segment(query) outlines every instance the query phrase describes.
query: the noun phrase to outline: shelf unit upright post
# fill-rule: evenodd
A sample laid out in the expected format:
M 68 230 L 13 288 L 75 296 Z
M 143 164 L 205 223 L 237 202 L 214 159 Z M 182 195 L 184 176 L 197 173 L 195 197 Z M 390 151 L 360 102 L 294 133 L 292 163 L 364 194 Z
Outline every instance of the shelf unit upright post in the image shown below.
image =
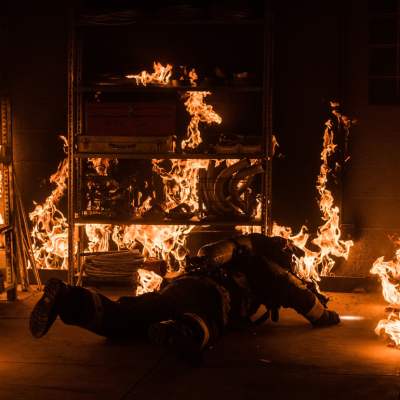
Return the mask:
M 75 255 L 74 250 L 75 246 L 74 235 L 74 178 L 75 170 L 74 147 L 74 135 L 77 118 L 76 119 L 75 100 L 76 94 L 74 90 L 75 86 L 77 69 L 76 66 L 76 46 L 75 39 L 76 35 L 74 23 L 76 16 L 76 8 L 73 0 L 70 0 L 69 7 L 69 21 L 68 60 L 68 178 L 67 182 L 68 200 L 68 210 L 67 214 L 68 226 L 68 283 L 72 285 L 74 284 L 73 279 L 75 267 Z
M 122 154 L 109 153 L 105 154 L 83 153 L 77 152 L 75 144 L 76 136 L 83 133 L 82 123 L 84 110 L 83 101 L 83 93 L 110 92 L 120 93 L 133 92 L 171 92 L 175 93 L 182 92 L 182 88 L 178 87 L 162 88 L 158 87 L 122 86 L 84 86 L 82 79 L 82 33 L 79 27 L 89 24 L 80 20 L 80 13 L 82 0 L 69 0 L 70 9 L 69 14 L 69 64 L 68 111 L 68 247 L 68 283 L 73 285 L 76 268 L 80 268 L 82 261 L 80 255 L 83 251 L 83 241 L 84 225 L 88 223 L 95 224 L 105 223 L 103 219 L 87 221 L 79 216 L 82 206 L 81 190 L 82 186 L 82 173 L 84 159 L 91 158 L 152 159 L 156 158 L 171 159 L 235 159 L 242 158 L 244 154 L 228 154 L 224 155 L 216 154 L 207 155 L 203 154 L 176 154 L 172 153 L 164 154 L 157 153 L 151 154 Z M 256 20 L 182 20 L 176 21 L 147 19 L 136 24 L 168 25 L 175 24 L 185 25 L 190 24 L 218 25 L 233 24 L 264 24 L 263 51 L 263 80 L 262 87 L 217 87 L 212 89 L 223 93 L 246 92 L 262 92 L 263 97 L 261 153 L 250 157 L 261 159 L 265 168 L 261 191 L 261 218 L 244 223 L 240 221 L 207 221 L 207 225 L 219 226 L 238 225 L 259 226 L 264 235 L 271 235 L 271 183 L 273 143 L 272 129 L 273 33 L 273 0 L 264 0 L 265 10 L 264 18 Z M 139 218 L 129 220 L 128 224 L 153 225 L 178 225 L 173 221 L 147 221 Z M 194 218 L 185 225 L 205 225 L 202 221 Z M 190 89 L 190 91 L 206 91 L 210 89 L 199 86 Z M 106 224 L 114 224 L 113 220 L 108 220 Z M 116 220 L 115 224 L 121 224 L 121 220 Z
M 272 168 L 273 146 L 272 106 L 273 98 L 273 60 L 274 50 L 273 27 L 273 14 L 272 10 L 273 0 L 266 0 L 265 5 L 264 52 L 263 96 L 263 136 L 262 159 L 265 164 L 265 170 L 264 179 L 262 187 L 262 208 L 261 213 L 262 225 L 261 232 L 265 235 L 272 235 L 272 225 L 271 214 L 272 206 L 271 202 L 272 188 Z
M 5 267 L 6 273 L 6 277 L 3 290 L 7 291 L 7 298 L 14 301 L 17 297 L 17 284 L 15 263 L 20 261 L 14 258 L 13 247 L 12 215 L 13 209 L 13 177 L 11 134 L 11 105 L 9 93 L 2 91 L 1 96 L 1 143 L 0 148 L 1 156 L 0 160 L 1 182 L 1 195 L 3 224 L 0 227 L 0 233 L 4 235 Z
M 13 180 L 12 149 L 12 129 L 10 92 L 7 79 L 7 65 L 8 55 L 7 30 L 8 26 L 6 16 L 0 15 L 0 40 L 1 44 L 0 61 L 0 97 L 1 131 L 0 148 L 0 192 L 1 214 L 3 218 L 3 222 L 0 226 L 0 234 L 4 234 L 4 247 L 0 251 L 5 253 L 5 279 L 0 287 L 0 292 L 7 291 L 7 300 L 13 300 L 17 299 L 17 285 L 16 262 L 20 261 L 14 258 L 13 239 Z

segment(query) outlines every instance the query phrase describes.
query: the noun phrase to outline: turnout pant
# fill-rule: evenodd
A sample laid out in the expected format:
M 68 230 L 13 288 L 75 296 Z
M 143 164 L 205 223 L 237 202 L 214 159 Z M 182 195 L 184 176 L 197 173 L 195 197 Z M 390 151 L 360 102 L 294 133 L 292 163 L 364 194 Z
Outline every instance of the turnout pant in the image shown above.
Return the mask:
M 204 282 L 203 278 L 184 277 L 173 282 L 160 293 L 146 293 L 137 297 L 126 296 L 113 301 L 105 296 L 81 287 L 70 287 L 70 291 L 65 305 L 59 313 L 60 318 L 65 324 L 78 326 L 105 337 L 117 339 L 125 339 L 145 336 L 150 326 L 156 322 L 166 321 L 171 319 L 184 322 L 196 330 L 200 330 L 203 346 L 218 338 L 226 322 L 223 304 L 227 302 L 230 297 L 226 295 L 226 301 L 221 297 L 221 293 L 216 286 L 209 282 Z
M 170 283 L 161 293 L 147 293 L 137 297 L 121 297 L 115 302 L 98 293 L 79 287 L 71 287 L 66 304 L 60 312 L 60 318 L 64 323 L 81 327 L 108 338 L 134 338 L 146 335 L 149 328 L 153 323 L 166 321 L 171 319 L 187 323 L 193 330 L 199 332 L 203 346 L 218 339 L 224 328 L 229 322 L 246 313 L 250 308 L 250 298 L 244 293 L 243 288 L 260 298 L 267 301 L 263 303 L 292 308 L 309 320 L 314 321 L 321 317 L 324 312 L 324 308 L 315 295 L 298 279 L 283 269 L 277 264 L 261 256 L 252 258 L 247 273 L 240 273 L 219 284 L 209 277 L 203 276 L 183 276 Z

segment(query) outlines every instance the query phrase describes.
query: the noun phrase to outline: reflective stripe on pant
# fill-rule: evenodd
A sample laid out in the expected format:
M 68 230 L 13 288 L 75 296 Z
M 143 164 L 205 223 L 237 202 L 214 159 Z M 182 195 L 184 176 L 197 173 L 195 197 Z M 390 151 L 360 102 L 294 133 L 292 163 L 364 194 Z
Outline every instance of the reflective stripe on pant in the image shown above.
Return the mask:
M 273 286 L 274 286 L 272 295 L 277 301 L 281 305 L 286 308 L 292 308 L 302 315 L 310 321 L 314 321 L 320 318 L 324 312 L 324 307 L 317 298 L 306 286 L 301 280 L 297 278 L 274 262 L 266 259 L 263 257 L 273 275 Z
M 81 325 L 82 328 L 89 330 L 94 332 L 101 327 L 103 321 L 104 311 L 102 304 L 101 299 L 98 293 L 92 291 L 88 291 L 92 297 L 92 299 L 94 307 L 94 315 L 92 319 L 85 325 Z
M 185 313 L 184 316 L 195 321 L 199 326 L 199 329 L 203 335 L 202 342 L 200 345 L 201 348 L 204 348 L 210 341 L 210 330 L 205 321 L 197 315 L 192 313 Z

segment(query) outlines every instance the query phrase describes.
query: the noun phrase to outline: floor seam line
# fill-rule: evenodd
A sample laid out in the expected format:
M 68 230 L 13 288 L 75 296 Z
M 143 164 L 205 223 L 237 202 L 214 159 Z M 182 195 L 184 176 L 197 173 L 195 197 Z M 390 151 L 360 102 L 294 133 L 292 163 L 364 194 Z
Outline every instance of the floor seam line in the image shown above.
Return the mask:
M 160 359 L 144 376 L 140 379 L 123 395 L 120 400 L 123 400 L 127 398 L 127 396 L 145 380 L 158 366 L 170 353 L 170 349 L 164 356 L 160 358 Z

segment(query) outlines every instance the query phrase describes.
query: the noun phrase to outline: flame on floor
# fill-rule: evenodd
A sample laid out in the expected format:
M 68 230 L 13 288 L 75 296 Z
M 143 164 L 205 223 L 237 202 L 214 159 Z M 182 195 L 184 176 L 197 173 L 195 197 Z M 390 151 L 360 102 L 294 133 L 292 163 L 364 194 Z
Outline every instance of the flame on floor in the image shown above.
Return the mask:
M 400 308 L 400 293 L 399 289 L 400 269 L 400 249 L 398 249 L 395 256 L 392 261 L 385 262 L 383 257 L 378 258 L 374 263 L 370 272 L 379 276 L 382 284 L 382 288 L 384 299 L 389 303 L 390 303 L 393 309 Z M 400 313 L 392 312 L 387 319 L 379 321 L 378 325 L 374 331 L 379 335 L 387 334 L 395 343 L 397 347 L 400 343 Z M 397 245 L 400 245 L 400 239 L 393 242 Z

